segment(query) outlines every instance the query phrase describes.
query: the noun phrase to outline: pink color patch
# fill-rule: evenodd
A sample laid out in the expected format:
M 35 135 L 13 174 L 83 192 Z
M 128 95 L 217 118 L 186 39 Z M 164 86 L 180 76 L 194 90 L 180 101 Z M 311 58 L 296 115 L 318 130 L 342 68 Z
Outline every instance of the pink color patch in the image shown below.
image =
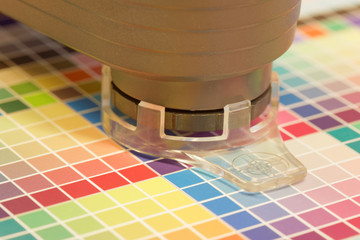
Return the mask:
M 333 222 L 337 220 L 338 219 L 325 210 L 321 208 L 319 208 L 299 215 L 300 217 L 312 225 L 316 227 Z
M 348 196 L 352 196 L 360 194 L 360 181 L 356 179 L 351 179 L 347 180 L 333 184 L 334 187 L 344 194 Z
M 348 94 L 342 96 L 342 97 L 350 102 L 355 104 L 360 102 L 360 92 L 356 92 Z
M 360 206 L 356 204 L 350 200 L 346 200 L 341 202 L 339 202 L 325 207 L 335 214 L 342 218 L 346 218 L 354 216 L 360 214 Z
M 286 123 L 293 121 L 299 119 L 297 118 L 293 115 L 287 111 L 285 110 L 283 110 L 278 112 L 278 122 L 280 125 Z
M 54 186 L 45 178 L 41 175 L 37 174 L 38 175 L 35 175 L 20 179 L 14 182 L 24 190 L 29 193 L 47 188 Z
M 358 233 L 356 231 L 352 229 L 348 226 L 343 223 L 340 223 L 321 229 L 321 231 L 328 235 L 332 239 L 336 240 L 340 239 L 344 239 L 355 235 Z
M 305 194 L 320 204 L 326 204 L 340 200 L 344 198 L 342 195 L 335 190 L 327 186 L 325 186 L 308 192 Z

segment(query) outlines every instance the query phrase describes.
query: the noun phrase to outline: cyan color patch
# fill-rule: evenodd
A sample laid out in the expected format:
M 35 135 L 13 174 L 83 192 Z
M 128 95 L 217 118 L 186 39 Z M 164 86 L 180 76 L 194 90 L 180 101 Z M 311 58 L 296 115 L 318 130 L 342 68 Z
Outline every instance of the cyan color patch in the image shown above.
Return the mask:
M 218 215 L 220 215 L 235 211 L 239 210 L 242 208 L 240 206 L 231 200 L 227 197 L 222 197 L 217 199 L 216 199 L 203 203 L 203 205 L 215 214 Z
M 262 194 L 260 193 L 254 193 L 242 192 L 238 192 L 240 193 L 235 193 L 229 196 L 237 202 L 246 207 L 250 207 L 256 205 L 269 201 L 269 199 Z
M 184 193 L 185 192 L 196 200 L 199 201 L 201 201 L 219 196 L 222 194 L 208 183 L 203 183 L 198 185 L 183 189 Z
M 327 133 L 329 134 L 335 138 L 342 142 L 358 138 L 360 137 L 360 134 L 357 132 L 353 130 L 348 127 L 344 127 L 342 128 L 330 131 Z
M 178 187 L 180 188 L 196 184 L 204 181 L 203 180 L 195 174 L 189 170 L 185 170 L 183 171 L 178 172 L 165 176 L 165 178 L 166 178 Z
M 67 102 L 68 105 L 76 111 L 78 111 L 78 112 L 94 108 L 98 107 L 98 105 L 94 103 L 94 102 L 87 98 L 81 98 L 76 100 Z
M 285 79 L 281 81 L 285 83 L 289 86 L 292 87 L 296 87 L 301 86 L 305 84 L 307 84 L 307 82 L 301 78 L 296 76 L 292 77 L 287 79 Z
M 290 94 L 281 95 L 280 98 L 280 103 L 285 104 L 283 105 L 288 105 L 300 102 L 303 100 L 297 96 L 293 94 L 289 93 Z

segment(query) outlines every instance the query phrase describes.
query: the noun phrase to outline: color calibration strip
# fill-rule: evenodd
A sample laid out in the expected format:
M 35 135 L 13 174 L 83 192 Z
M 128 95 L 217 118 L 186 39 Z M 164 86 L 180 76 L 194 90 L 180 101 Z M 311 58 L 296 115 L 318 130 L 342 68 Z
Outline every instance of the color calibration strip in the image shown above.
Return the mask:
M 279 118 L 280 129 L 288 147 L 309 169 L 309 175 L 303 182 L 277 190 L 254 194 L 247 193 L 221 178 L 201 170 L 166 159 L 158 159 L 130 151 L 112 143 L 102 131 L 100 121 L 100 64 L 4 16 L 0 18 L 0 239 L 222 239 L 227 240 L 250 239 L 294 239 L 298 240 L 343 239 L 360 234 L 360 48 L 360 7 L 330 15 L 304 20 L 299 27 L 294 46 L 275 63 L 275 69 L 282 79 Z

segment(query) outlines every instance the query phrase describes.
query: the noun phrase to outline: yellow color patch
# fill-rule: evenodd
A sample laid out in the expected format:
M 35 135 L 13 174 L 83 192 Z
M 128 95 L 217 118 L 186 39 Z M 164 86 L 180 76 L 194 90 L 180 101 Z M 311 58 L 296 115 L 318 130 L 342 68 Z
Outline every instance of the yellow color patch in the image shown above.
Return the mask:
M 106 138 L 106 135 L 98 129 L 95 127 L 89 127 L 87 128 L 86 128 L 74 131 L 69 133 L 71 136 L 81 143 L 86 143 Z
M 141 218 L 145 217 L 162 212 L 164 209 L 151 199 L 146 199 L 138 202 L 132 203 L 131 203 L 125 206 L 125 207 L 137 216 Z
M 28 124 L 33 124 L 41 122 L 45 120 L 46 119 L 32 109 L 28 109 L 30 110 L 21 111 L 16 113 L 11 114 L 11 117 L 19 124 L 23 126 L 30 125 Z
M 212 218 L 213 216 L 212 214 L 199 205 L 194 205 L 178 210 L 174 211 L 174 215 L 175 214 L 184 221 L 189 224 L 195 223 L 201 221 Z
M 171 191 L 176 189 L 173 185 L 166 180 L 160 177 L 156 177 L 148 180 L 137 183 L 136 185 L 141 189 L 148 194 L 152 196 L 155 195 Z
M 75 113 L 73 110 L 64 104 L 60 102 L 49 105 L 46 105 L 42 107 L 41 107 L 37 109 L 49 118 L 52 119 L 60 117 L 63 117 Z
M 224 224 L 224 223 L 217 219 L 202 223 L 194 226 L 195 229 L 207 238 L 211 238 L 228 233 L 232 231 L 229 227 Z
M 42 123 L 34 125 L 27 127 L 27 130 L 32 133 L 35 137 L 40 138 L 57 134 L 61 132 L 56 126 L 49 122 L 46 122 Z
M 176 228 L 181 227 L 183 224 L 173 216 L 171 214 L 167 213 L 165 214 L 164 214 L 150 218 L 145 220 L 145 222 L 158 232 L 161 232 Z
M 140 223 L 138 222 L 124 226 L 116 228 L 114 230 L 123 237 L 128 240 L 141 238 L 144 237 L 151 235 L 152 233 L 150 230 Z
M 75 145 L 77 145 L 78 144 L 74 141 L 68 136 L 64 134 L 59 134 L 61 135 L 58 135 L 42 139 L 41 141 L 52 150 L 55 151 L 62 149 L 71 147 Z
M 176 190 L 178 191 L 175 191 L 168 193 L 155 197 L 156 200 L 168 209 L 173 209 L 191 204 L 195 203 L 196 202 L 180 190 Z
M 44 76 L 36 78 L 35 77 L 35 81 L 40 85 L 45 88 L 49 88 L 48 89 L 61 86 L 65 86 L 67 84 L 62 79 L 55 75 L 46 75 L 48 76 Z
M 112 226 L 130 221 L 134 219 L 131 215 L 122 208 L 121 207 L 117 207 L 119 208 L 112 209 L 98 213 L 96 215 L 99 219 L 103 221 L 106 225 L 111 226 Z
M 59 127 L 67 131 L 70 130 L 85 127 L 90 125 L 90 123 L 80 116 L 78 115 L 74 115 L 60 119 L 54 121 Z
M 105 209 L 110 208 L 116 206 L 116 203 L 113 201 L 103 193 L 98 193 L 100 194 L 96 194 L 81 198 L 76 201 L 91 212 L 94 212 Z
M 115 189 L 107 191 L 107 193 L 111 196 L 117 201 L 122 204 L 128 203 L 137 200 L 141 199 L 146 198 L 146 195 L 132 185 L 128 185 Z

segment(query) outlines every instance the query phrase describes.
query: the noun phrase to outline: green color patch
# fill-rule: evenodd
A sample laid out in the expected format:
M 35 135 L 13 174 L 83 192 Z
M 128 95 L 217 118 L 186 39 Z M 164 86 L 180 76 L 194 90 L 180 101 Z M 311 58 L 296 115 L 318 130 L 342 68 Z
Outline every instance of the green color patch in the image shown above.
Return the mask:
M 84 210 L 74 202 L 67 202 L 57 205 L 53 206 L 48 208 L 49 211 L 61 220 L 65 220 L 80 216 L 86 214 L 85 210 Z
M 42 93 L 32 94 L 34 95 L 24 97 L 25 100 L 30 104 L 35 107 L 37 107 L 45 105 L 56 102 L 56 101 L 53 97 L 48 94 L 44 92 L 40 92 Z
M 36 238 L 30 234 L 24 234 L 26 235 L 22 235 L 14 238 L 11 238 L 11 240 L 36 240 Z
M 115 236 L 115 235 L 110 232 L 104 232 L 96 234 L 83 238 L 86 240 L 97 240 L 101 239 L 112 240 L 116 240 L 119 238 Z
M 347 127 L 342 128 L 331 131 L 329 131 L 328 134 L 329 134 L 335 138 L 342 142 L 358 138 L 360 137 L 360 134 Z
M 18 156 L 13 152 L 9 149 L 7 148 L 3 149 L 0 149 L 0 165 L 6 164 L 9 163 L 16 161 L 20 159 L 19 156 Z
M 288 63 L 291 65 L 295 68 L 299 70 L 301 70 L 308 69 L 313 67 L 313 64 L 304 60 L 299 60 L 301 61 L 296 61 Z
M 36 232 L 42 239 L 47 240 L 47 239 L 52 240 L 57 240 L 64 239 L 72 237 L 72 234 L 62 226 L 61 225 L 57 225 L 52 227 L 40 230 Z
M 67 226 L 69 227 L 78 234 L 83 234 L 98 230 L 104 228 L 104 226 L 102 225 L 96 220 L 92 217 L 91 216 L 87 216 L 82 218 L 67 222 Z
M 19 100 L 14 100 L 12 101 L 11 101 L 3 103 L 0 104 L 0 108 L 7 113 L 11 113 L 26 109 L 30 108 L 29 107 Z
M 12 94 L 5 89 L 4 88 L 0 88 L 0 100 L 8 98 L 13 96 Z
M 15 128 L 16 126 L 17 128 L 16 124 L 9 120 L 8 118 L 4 117 L 0 117 L 0 131 L 3 131 Z
M 40 210 L 33 212 L 20 216 L 19 217 L 20 220 L 29 227 L 31 228 L 35 228 L 53 223 L 55 222 L 55 219 L 53 218 L 47 213 L 43 210 Z
M 339 31 L 347 29 L 349 26 L 349 25 L 342 21 L 334 20 L 326 20 L 322 21 L 323 26 L 328 29 L 335 32 L 335 31 Z
M 0 221 L 0 237 L 5 236 L 11 234 L 17 233 L 25 230 L 22 226 L 13 219 L 7 219 L 9 220 Z
M 327 79 L 331 78 L 331 75 L 323 71 L 322 71 L 316 70 L 318 71 L 314 71 L 312 72 L 306 73 L 310 78 L 316 81 L 326 80 Z
M 357 129 L 360 130 L 360 122 L 358 122 L 352 125 Z
M 11 90 L 12 89 L 17 93 L 21 95 L 33 92 L 40 90 L 40 88 L 36 86 L 36 85 L 31 82 L 25 82 L 23 83 L 22 83 L 11 86 Z
M 357 142 L 354 142 L 346 144 L 348 146 L 359 153 L 360 153 L 360 141 L 355 141 Z

